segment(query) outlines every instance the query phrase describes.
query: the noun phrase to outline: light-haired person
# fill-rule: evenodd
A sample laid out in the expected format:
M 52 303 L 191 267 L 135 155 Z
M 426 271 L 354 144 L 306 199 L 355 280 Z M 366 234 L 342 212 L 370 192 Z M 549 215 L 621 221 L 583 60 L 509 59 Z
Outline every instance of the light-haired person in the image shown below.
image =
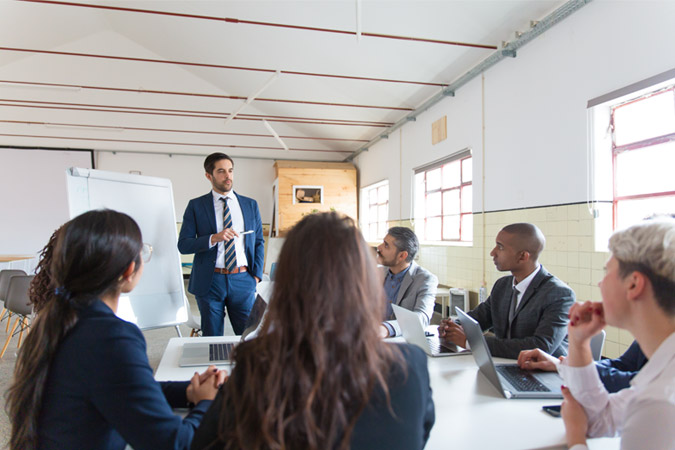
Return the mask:
M 643 222 L 613 234 L 609 241 L 610 257 L 606 265 L 606 275 L 600 283 L 602 303 L 587 302 L 574 305 L 570 311 L 569 338 L 569 356 L 558 369 L 565 381 L 562 415 L 565 423 L 568 446 L 574 450 L 586 449 L 586 437 L 593 437 L 621 435 L 621 449 L 648 448 L 675 449 L 675 330 L 675 220 L 669 218 Z M 631 387 L 610 395 L 600 381 L 592 360 L 589 340 L 607 324 L 632 332 L 649 361 L 631 382 Z

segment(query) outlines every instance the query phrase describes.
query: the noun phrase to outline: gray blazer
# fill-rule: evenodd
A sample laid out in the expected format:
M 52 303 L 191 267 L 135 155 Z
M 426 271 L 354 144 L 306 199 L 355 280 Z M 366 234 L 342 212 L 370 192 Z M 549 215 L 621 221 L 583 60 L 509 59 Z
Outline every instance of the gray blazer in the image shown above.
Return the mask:
M 402 281 L 396 300 L 394 304 L 415 312 L 418 316 L 423 326 L 427 327 L 433 314 L 438 282 L 438 278 L 432 273 L 418 265 L 415 261 L 412 261 L 409 269 Z M 401 335 L 400 328 L 396 320 L 388 320 L 387 322 L 392 325 L 397 336 Z M 385 266 L 384 271 L 385 277 L 388 270 Z
M 539 348 L 555 357 L 567 355 L 568 342 L 567 337 L 568 311 L 575 301 L 575 293 L 563 282 L 549 273 L 542 267 L 523 295 L 511 325 L 511 339 L 506 339 L 509 326 L 509 311 L 512 293 L 513 276 L 503 277 L 496 281 L 488 299 L 468 314 L 478 322 L 483 330 L 492 329 L 495 336 L 486 336 L 486 341 L 493 357 L 517 358 L 520 350 Z

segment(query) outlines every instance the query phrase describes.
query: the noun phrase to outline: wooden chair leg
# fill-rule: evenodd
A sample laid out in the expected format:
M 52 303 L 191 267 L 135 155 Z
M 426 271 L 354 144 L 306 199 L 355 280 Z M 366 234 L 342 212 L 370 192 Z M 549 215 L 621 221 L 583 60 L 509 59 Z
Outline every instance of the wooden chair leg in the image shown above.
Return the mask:
M 0 353 L 0 358 L 1 360 L 5 353 L 11 339 L 18 324 L 19 320 L 19 318 L 18 317 L 15 321 L 11 331 L 9 334 L 2 350 Z
M 3 306 L 2 312 L 0 314 L 0 321 L 1 321 L 5 314 L 6 311 L 7 313 L 7 309 L 4 307 Z
M 21 326 L 20 330 L 18 344 L 17 343 L 17 348 L 18 350 L 21 346 L 22 339 L 24 331 L 27 327 L 26 325 L 27 319 L 28 318 L 24 317 L 21 322 Z
M 10 331 L 9 330 L 10 323 L 11 321 L 12 313 L 10 312 L 8 312 L 8 319 L 6 327 L 6 332 Z

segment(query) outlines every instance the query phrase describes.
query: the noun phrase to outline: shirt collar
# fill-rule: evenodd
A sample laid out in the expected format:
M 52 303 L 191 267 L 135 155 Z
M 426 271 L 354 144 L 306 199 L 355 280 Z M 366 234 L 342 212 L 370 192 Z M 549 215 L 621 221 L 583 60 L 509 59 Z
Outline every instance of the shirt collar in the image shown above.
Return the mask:
M 231 190 L 228 194 L 224 195 L 218 193 L 213 190 L 211 192 L 214 199 L 214 202 L 219 201 L 220 198 L 225 198 L 236 199 L 236 197 L 233 190 Z
M 409 270 L 411 265 L 410 264 L 407 268 L 397 274 L 393 274 L 390 269 L 388 269 L 387 274 L 389 278 L 394 280 L 398 280 L 402 279 Z
M 541 269 L 540 263 L 535 270 L 529 275 L 519 283 L 516 284 L 515 276 L 513 279 L 513 288 L 517 290 L 521 294 L 525 292 L 531 283 L 533 279 Z
M 660 375 L 675 357 L 675 333 L 673 333 L 661 343 L 655 352 L 638 374 L 631 380 L 631 385 L 638 386 L 645 386 Z

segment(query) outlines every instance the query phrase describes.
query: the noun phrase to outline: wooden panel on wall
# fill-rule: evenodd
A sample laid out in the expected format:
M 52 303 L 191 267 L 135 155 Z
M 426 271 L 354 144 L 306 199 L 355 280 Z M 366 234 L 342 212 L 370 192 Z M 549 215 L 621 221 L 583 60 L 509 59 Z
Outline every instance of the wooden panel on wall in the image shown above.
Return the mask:
M 277 161 L 275 165 L 279 188 L 279 229 L 282 236 L 305 215 L 313 212 L 334 210 L 347 215 L 357 221 L 357 177 L 356 168 L 350 163 L 309 162 Z M 323 203 L 293 203 L 294 193 L 293 186 L 323 186 Z
M 446 139 L 447 137 L 447 116 L 444 116 L 440 119 L 432 123 L 432 146 Z

